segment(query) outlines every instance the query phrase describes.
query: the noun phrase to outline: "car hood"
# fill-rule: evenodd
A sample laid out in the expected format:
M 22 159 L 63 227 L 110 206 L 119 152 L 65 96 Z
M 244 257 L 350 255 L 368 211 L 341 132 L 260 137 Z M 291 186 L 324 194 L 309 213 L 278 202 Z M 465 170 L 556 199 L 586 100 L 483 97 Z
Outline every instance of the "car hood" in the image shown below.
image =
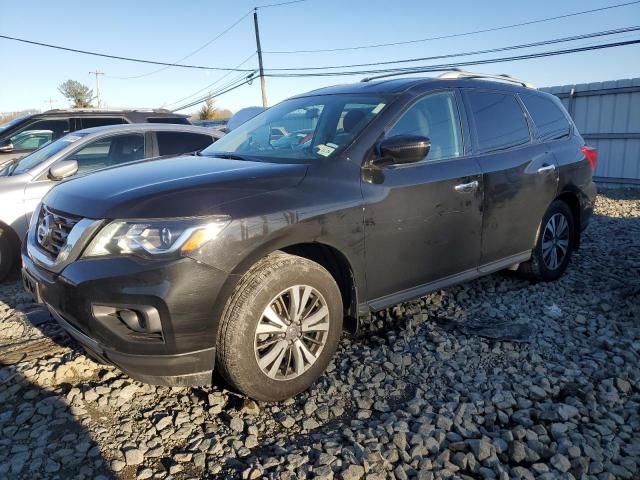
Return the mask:
M 187 156 L 144 162 L 104 170 L 60 183 L 47 194 L 43 201 L 49 208 L 87 218 L 139 218 L 184 217 L 223 213 L 219 207 L 224 204 L 248 197 L 293 186 L 299 183 L 305 175 L 307 166 L 302 164 L 273 163 L 226 159 L 202 156 Z

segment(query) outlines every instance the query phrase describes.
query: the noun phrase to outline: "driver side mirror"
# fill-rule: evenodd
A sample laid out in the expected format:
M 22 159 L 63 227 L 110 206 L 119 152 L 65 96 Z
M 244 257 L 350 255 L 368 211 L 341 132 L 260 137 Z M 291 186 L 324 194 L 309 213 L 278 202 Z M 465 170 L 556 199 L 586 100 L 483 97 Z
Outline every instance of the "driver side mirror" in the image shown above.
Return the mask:
M 48 176 L 49 179 L 55 181 L 59 181 L 76 174 L 78 170 L 78 165 L 76 160 L 65 160 L 57 163 L 49 169 Z
M 372 160 L 372 164 L 376 166 L 381 167 L 391 164 L 405 164 L 414 163 L 423 160 L 428 154 L 432 143 L 428 137 L 412 135 L 396 135 L 383 140 L 377 145 L 377 158 Z
M 8 153 L 13 151 L 14 150 L 14 146 L 11 140 L 7 140 L 1 145 L 0 146 L 0 153 Z

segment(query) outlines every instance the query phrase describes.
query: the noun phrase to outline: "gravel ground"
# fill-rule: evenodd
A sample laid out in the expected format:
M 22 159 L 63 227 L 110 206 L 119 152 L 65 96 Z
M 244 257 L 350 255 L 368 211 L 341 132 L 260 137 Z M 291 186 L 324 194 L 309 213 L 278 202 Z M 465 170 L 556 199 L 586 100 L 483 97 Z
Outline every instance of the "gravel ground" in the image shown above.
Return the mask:
M 155 387 L 137 383 L 113 368 L 89 360 L 22 291 L 18 280 L 0 285 L 0 478 L 220 478 L 319 479 L 548 478 L 640 479 L 640 190 L 612 190 L 598 196 L 596 215 L 565 277 L 552 284 L 532 284 L 504 272 L 396 306 L 369 319 L 358 337 L 344 337 L 328 372 L 307 392 L 280 404 L 257 404 L 218 387 L 194 389 Z

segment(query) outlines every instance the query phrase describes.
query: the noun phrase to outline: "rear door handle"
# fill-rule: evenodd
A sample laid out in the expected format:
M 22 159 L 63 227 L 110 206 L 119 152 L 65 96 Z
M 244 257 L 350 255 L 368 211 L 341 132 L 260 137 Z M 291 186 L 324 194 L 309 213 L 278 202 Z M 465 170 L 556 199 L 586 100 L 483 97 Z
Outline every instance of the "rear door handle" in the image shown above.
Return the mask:
M 543 174 L 555 171 L 556 168 L 555 165 L 551 164 L 552 165 L 547 165 L 539 168 L 537 171 L 538 173 Z
M 461 193 L 469 193 L 474 191 L 478 188 L 479 184 L 478 180 L 472 182 L 456 185 L 454 188 L 456 192 Z

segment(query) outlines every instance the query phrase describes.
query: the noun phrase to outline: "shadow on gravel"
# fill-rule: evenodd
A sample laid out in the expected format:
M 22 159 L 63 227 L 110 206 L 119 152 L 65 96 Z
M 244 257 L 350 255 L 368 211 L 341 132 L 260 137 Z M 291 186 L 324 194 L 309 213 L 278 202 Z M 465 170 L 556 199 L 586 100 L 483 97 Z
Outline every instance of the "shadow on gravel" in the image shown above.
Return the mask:
M 45 389 L 32 383 L 16 370 L 16 366 L 0 363 L 0 459 L 0 478 L 15 479 L 50 478 L 98 479 L 107 480 L 116 478 L 103 457 L 99 448 L 87 430 L 74 416 L 71 408 L 63 399 L 70 387 L 67 383 L 51 389 Z

